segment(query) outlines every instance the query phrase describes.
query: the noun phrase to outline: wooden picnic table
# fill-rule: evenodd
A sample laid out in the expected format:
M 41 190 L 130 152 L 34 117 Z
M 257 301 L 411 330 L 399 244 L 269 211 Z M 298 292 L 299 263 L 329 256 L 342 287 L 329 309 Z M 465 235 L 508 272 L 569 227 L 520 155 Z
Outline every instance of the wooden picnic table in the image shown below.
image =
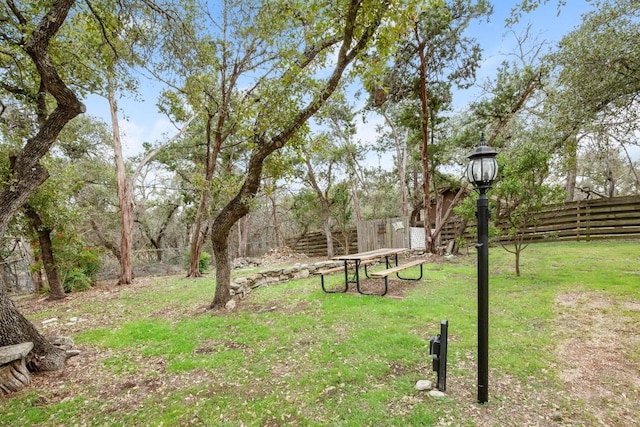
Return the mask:
M 324 285 L 324 279 L 321 271 L 321 281 L 323 290 L 328 293 L 339 292 L 347 292 L 350 283 L 355 283 L 358 293 L 367 294 L 361 290 L 360 283 L 360 267 L 364 266 L 365 277 L 370 278 L 367 268 L 368 262 L 384 258 L 387 270 L 394 266 L 398 267 L 398 255 L 409 250 L 406 248 L 381 248 L 375 250 L 357 253 L 336 256 L 331 259 L 336 260 L 344 261 L 343 271 L 344 269 L 344 289 L 332 290 L 327 290 Z M 327 270 L 327 274 L 338 269 Z M 350 275 L 349 271 L 352 267 L 354 272 Z M 385 288 L 387 287 L 385 280 Z

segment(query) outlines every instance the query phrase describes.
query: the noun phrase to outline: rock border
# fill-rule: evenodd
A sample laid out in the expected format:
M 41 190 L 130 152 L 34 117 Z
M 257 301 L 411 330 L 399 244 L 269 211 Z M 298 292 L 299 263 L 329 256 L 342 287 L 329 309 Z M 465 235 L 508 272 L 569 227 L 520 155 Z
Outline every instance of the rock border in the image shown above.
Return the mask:
M 262 286 L 266 286 L 286 282 L 290 280 L 301 279 L 315 275 L 321 270 L 328 268 L 337 267 L 342 265 L 342 261 L 323 261 L 310 264 L 303 264 L 297 263 L 291 267 L 281 268 L 266 269 L 262 271 L 245 276 L 236 278 L 230 285 L 231 292 L 232 296 L 236 296 L 243 298 L 253 290 Z

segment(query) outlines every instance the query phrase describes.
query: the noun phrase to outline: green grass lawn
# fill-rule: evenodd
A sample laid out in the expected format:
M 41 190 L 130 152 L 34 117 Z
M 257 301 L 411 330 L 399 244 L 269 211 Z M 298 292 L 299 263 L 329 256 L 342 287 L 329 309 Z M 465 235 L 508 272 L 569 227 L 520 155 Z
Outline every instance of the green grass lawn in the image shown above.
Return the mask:
M 515 277 L 512 256 L 497 246 L 490 251 L 490 361 L 489 404 L 476 404 L 476 349 L 477 331 L 475 253 L 427 264 L 424 279 L 398 297 L 384 297 L 322 293 L 319 276 L 261 288 L 248 295 L 233 312 L 207 312 L 205 308 L 214 294 L 213 276 L 193 281 L 179 277 L 143 279 L 131 287 L 97 288 L 57 304 L 36 304 L 37 299 L 19 300 L 19 307 L 38 327 L 45 318 L 60 317 L 60 323 L 43 332 L 72 336 L 83 353 L 69 361 L 64 371 L 34 375 L 33 384 L 19 393 L 0 399 L 0 425 L 70 426 L 74 425 L 331 426 L 453 426 L 598 425 L 623 426 L 640 424 L 640 242 L 589 242 L 536 244 L 523 251 L 522 276 Z M 418 379 L 435 379 L 429 354 L 429 338 L 439 332 L 440 320 L 449 320 L 449 352 L 447 396 L 438 399 L 413 389 Z M 73 316 L 84 320 L 68 325 L 64 323 Z M 337 273 L 328 280 L 337 283 L 342 277 Z

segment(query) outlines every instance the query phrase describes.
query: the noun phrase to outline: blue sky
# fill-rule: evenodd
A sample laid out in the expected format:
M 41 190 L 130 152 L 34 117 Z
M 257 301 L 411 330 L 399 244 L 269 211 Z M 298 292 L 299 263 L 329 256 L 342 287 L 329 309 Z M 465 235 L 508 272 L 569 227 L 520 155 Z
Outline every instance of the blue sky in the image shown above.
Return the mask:
M 581 22 L 581 15 L 593 9 L 592 2 L 584 0 L 575 0 L 567 1 L 568 4 L 558 8 L 558 0 L 548 0 L 546 4 L 540 6 L 533 12 L 523 15 L 518 25 L 513 31 L 505 29 L 505 20 L 510 16 L 511 10 L 517 5 L 519 1 L 510 0 L 508 1 L 495 1 L 494 10 L 489 22 L 476 23 L 470 28 L 468 33 L 477 39 L 483 49 L 483 61 L 477 76 L 478 84 L 493 76 L 497 67 L 505 60 L 509 59 L 509 55 L 518 48 L 516 35 L 521 38 L 524 34 L 524 30 L 528 25 L 530 29 L 529 37 L 532 43 L 542 47 L 543 52 L 556 47 L 557 43 L 563 36 L 579 26 Z M 464 106 L 480 93 L 477 85 L 466 92 L 458 92 L 459 99 L 453 100 L 457 106 Z
M 141 153 L 142 142 L 149 142 L 154 145 L 165 141 L 175 134 L 176 130 L 165 117 L 157 113 L 156 98 L 161 88 L 150 82 L 144 82 L 141 89 L 140 102 L 129 98 L 119 99 L 120 115 L 120 126 L 123 133 L 122 139 L 126 157 Z M 517 45 L 514 35 L 505 30 L 505 20 L 518 1 L 514 0 L 504 1 L 495 0 L 494 12 L 489 22 L 477 23 L 470 28 L 469 34 L 477 39 L 483 49 L 483 58 L 482 65 L 478 73 L 477 85 L 465 91 L 457 91 L 454 95 L 454 107 L 461 109 L 480 95 L 479 84 L 493 76 L 497 67 Z M 570 0 L 568 5 L 561 7 L 558 14 L 558 0 L 548 0 L 547 4 L 541 5 L 535 12 L 523 16 L 516 31 L 521 31 L 527 25 L 531 26 L 530 33 L 538 43 L 550 48 L 554 47 L 563 35 L 580 25 L 582 14 L 592 9 L 591 2 L 584 0 Z M 102 98 L 92 97 L 85 101 L 87 106 L 87 113 L 101 118 L 110 124 L 107 100 Z M 375 117 L 369 117 L 367 124 L 359 125 L 358 139 L 363 143 L 373 143 L 376 139 L 375 126 L 382 121 Z

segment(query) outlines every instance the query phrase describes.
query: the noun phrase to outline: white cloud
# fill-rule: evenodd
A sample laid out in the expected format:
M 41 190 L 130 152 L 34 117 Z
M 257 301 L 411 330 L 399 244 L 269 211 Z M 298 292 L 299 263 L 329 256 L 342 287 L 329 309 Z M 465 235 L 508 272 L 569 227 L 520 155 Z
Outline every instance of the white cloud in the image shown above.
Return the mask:
M 131 157 L 139 154 L 143 152 L 143 143 L 147 142 L 152 145 L 156 145 L 165 141 L 173 135 L 177 131 L 170 121 L 162 116 L 156 115 L 155 120 L 150 122 L 144 123 L 129 119 L 125 119 L 120 122 L 122 137 L 124 156 Z
M 355 139 L 359 144 L 365 146 L 368 151 L 363 166 L 370 167 L 379 167 L 388 170 L 393 168 L 393 161 L 392 152 L 387 155 L 382 155 L 372 149 L 377 145 L 380 137 L 376 129 L 381 125 L 384 125 L 384 118 L 380 115 L 374 112 L 370 112 L 366 114 L 364 120 L 361 115 L 356 122 L 357 129 Z

